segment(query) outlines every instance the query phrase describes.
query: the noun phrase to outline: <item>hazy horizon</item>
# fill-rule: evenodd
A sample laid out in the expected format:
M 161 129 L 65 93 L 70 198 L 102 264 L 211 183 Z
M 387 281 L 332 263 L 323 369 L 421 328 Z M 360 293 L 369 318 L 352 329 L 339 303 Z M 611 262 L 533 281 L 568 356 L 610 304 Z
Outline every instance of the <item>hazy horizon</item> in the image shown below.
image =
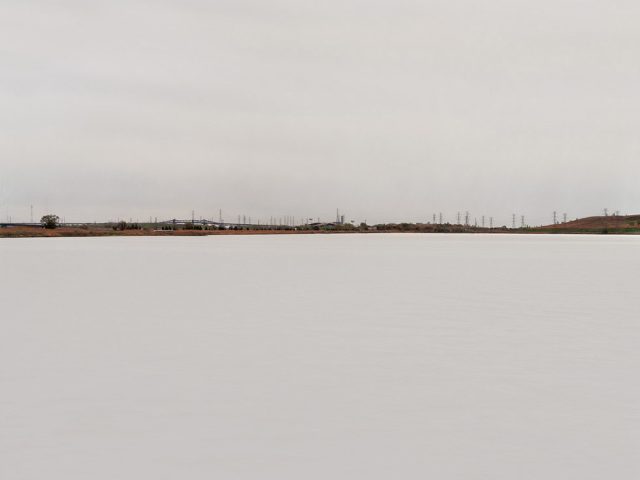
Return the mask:
M 332 220 L 337 207 L 356 222 L 430 221 L 435 212 L 454 222 L 456 213 L 469 211 L 472 220 L 493 216 L 495 225 L 510 224 L 512 212 L 533 225 L 551 223 L 553 210 L 572 218 L 600 214 L 603 209 L 640 214 L 638 114 L 640 107 L 640 32 L 636 26 L 640 10 L 638 2 L 554 1 L 336 1 L 166 0 L 158 2 L 139 0 L 103 2 L 5 0 L 0 7 L 0 219 L 29 220 L 31 204 L 36 218 L 52 212 L 71 220 L 93 220 L 166 218 L 217 217 L 220 208 L 228 221 L 244 215 L 263 220 L 284 215 Z

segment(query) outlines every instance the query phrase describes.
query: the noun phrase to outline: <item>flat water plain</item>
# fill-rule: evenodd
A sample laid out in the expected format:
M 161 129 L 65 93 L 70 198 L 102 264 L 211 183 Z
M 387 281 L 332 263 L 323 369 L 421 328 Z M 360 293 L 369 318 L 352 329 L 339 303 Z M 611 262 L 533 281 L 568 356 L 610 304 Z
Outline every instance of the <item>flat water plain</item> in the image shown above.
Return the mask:
M 612 236 L 558 236 L 374 234 L 361 235 L 226 236 L 174 238 L 0 239 L 0 479 L 279 479 L 640 479 L 640 238 Z

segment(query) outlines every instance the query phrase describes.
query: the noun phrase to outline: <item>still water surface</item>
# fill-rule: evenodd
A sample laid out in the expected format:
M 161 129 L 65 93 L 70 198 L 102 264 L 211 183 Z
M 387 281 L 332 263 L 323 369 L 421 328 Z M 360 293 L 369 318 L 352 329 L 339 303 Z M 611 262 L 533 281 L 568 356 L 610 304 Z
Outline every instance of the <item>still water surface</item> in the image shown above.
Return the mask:
M 0 478 L 25 480 L 202 479 L 599 479 L 640 479 L 640 237 L 427 235 L 255 236 L 171 238 L 0 239 Z

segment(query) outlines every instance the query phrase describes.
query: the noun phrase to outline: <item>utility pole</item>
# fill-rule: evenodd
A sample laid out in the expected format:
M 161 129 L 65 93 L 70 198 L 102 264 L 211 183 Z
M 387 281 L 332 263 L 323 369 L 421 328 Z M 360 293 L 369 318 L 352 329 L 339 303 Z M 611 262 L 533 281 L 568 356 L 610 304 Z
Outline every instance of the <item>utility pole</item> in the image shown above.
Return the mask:
M 525 218 L 523 214 L 521 217 L 521 228 L 524 228 L 525 226 Z
M 604 216 L 607 217 L 608 215 L 608 209 L 606 208 L 604 208 Z
M 433 217 L 433 224 L 437 223 L 436 222 L 436 215 L 434 212 Z
M 33 210 L 33 205 L 31 205 L 30 208 L 30 223 L 32 223 L 33 225 L 34 221 Z
M 563 223 L 567 223 L 567 213 L 563 213 Z
M 461 215 L 459 211 L 457 214 L 457 224 L 460 225 L 461 223 Z
M 512 228 L 515 229 L 516 227 L 516 214 L 514 214 L 516 213 L 512 214 Z
M 553 224 L 556 225 L 558 223 L 557 218 L 557 213 L 555 210 L 553 213 Z
M 493 217 L 490 217 L 490 229 L 493 229 Z
M 443 222 L 442 218 L 442 214 L 440 211 L 439 216 L 439 224 L 442 224 Z
M 485 217 L 483 214 L 481 222 L 482 228 L 486 227 L 485 226 Z
M 465 213 L 465 226 L 469 226 L 469 213 L 467 210 Z

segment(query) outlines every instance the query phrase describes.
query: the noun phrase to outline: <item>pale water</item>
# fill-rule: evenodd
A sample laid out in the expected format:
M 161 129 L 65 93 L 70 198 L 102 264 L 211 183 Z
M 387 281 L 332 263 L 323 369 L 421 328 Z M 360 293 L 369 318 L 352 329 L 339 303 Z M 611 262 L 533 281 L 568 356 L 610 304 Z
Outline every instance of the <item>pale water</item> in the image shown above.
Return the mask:
M 9 480 L 220 479 L 545 479 L 638 479 L 640 471 L 640 237 L 428 235 L 253 236 L 169 238 L 0 239 L 0 478 Z

